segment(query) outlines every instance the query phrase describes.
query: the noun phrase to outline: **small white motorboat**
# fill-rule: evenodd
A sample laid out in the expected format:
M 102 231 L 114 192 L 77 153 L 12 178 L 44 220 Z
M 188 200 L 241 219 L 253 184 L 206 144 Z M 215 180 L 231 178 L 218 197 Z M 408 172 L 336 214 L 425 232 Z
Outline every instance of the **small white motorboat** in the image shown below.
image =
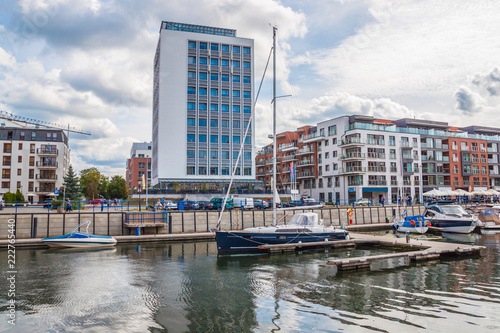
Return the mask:
M 106 236 L 90 234 L 88 233 L 88 229 L 92 221 L 85 221 L 79 225 L 69 234 L 54 237 L 44 238 L 43 237 L 42 242 L 52 247 L 65 248 L 96 248 L 113 247 L 117 242 L 117 240 L 111 236 Z M 79 232 L 78 229 L 86 224 L 86 232 Z

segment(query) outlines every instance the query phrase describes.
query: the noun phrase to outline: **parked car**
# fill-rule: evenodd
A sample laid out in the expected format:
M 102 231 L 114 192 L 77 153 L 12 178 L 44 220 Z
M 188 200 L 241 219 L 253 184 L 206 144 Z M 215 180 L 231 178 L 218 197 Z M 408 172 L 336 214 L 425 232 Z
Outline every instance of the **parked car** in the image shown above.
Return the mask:
M 235 208 L 246 209 L 253 209 L 254 207 L 254 202 L 253 198 L 233 198 L 233 204 Z
M 269 208 L 269 203 L 267 201 L 256 199 L 254 199 L 254 208 L 262 209 L 266 209 Z
M 208 210 L 216 209 L 214 205 L 214 204 L 209 201 L 198 201 L 199 209 Z
M 366 198 L 362 198 L 360 199 L 359 199 L 355 201 L 354 200 L 354 205 L 369 205 L 371 204 L 371 200 Z
M 194 201 L 184 201 L 184 210 L 198 210 L 199 208 L 199 204 Z
M 96 199 L 94 200 L 90 200 L 89 203 L 93 205 L 98 205 L 102 203 L 106 204 L 106 200 L 100 199 Z
M 177 209 L 178 207 L 176 202 L 169 201 L 165 201 L 164 203 L 164 207 L 166 210 L 170 210 Z
M 214 209 L 220 210 L 223 204 L 224 200 L 224 198 L 212 198 L 210 202 L 214 204 Z M 233 200 L 232 198 L 228 198 L 226 202 L 226 207 L 224 208 L 230 210 L 234 208 Z

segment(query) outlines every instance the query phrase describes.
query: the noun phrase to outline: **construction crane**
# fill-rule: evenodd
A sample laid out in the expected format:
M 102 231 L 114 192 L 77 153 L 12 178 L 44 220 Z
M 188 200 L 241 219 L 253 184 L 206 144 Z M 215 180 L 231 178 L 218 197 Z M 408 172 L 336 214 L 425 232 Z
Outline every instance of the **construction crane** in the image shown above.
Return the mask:
M 33 125 L 37 128 L 41 126 L 48 128 L 55 128 L 67 131 L 67 136 L 69 139 L 69 132 L 85 135 L 92 135 L 89 131 L 80 130 L 74 127 L 71 127 L 69 124 L 66 126 L 58 124 L 27 117 L 15 115 L 11 113 L 4 111 L 0 111 L 0 118 L 14 123 L 21 123 Z

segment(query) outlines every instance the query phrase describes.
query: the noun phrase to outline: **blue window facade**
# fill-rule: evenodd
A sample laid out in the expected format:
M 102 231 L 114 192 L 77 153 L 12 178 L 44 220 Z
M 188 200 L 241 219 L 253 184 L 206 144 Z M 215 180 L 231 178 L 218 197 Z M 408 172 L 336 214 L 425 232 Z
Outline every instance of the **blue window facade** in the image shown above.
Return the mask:
M 224 45 L 221 46 L 221 50 L 224 52 L 229 52 L 229 45 L 222 44 Z
M 251 106 L 244 106 L 243 108 L 243 112 L 249 114 L 247 113 L 251 113 Z
M 235 68 L 239 68 L 240 66 L 240 61 L 234 60 L 233 61 L 233 67 Z M 201 57 L 200 59 L 200 64 L 201 62 Z
M 200 42 L 199 47 L 200 45 L 200 49 L 202 49 L 206 50 L 207 48 L 207 43 L 205 42 Z
M 205 150 L 200 150 L 199 153 L 199 158 L 206 159 L 207 155 L 207 151 Z
M 218 66 L 218 59 L 216 58 L 211 58 L 210 64 L 213 66 Z
M 240 81 L 240 76 L 238 75 L 233 75 L 233 82 L 235 83 L 239 83 Z
M 195 110 L 195 105 L 197 105 L 193 102 L 188 102 L 187 105 L 187 110 Z
M 240 144 L 240 136 L 233 136 L 233 144 Z
M 203 118 L 199 118 L 199 126 L 202 127 L 206 127 L 207 125 L 207 119 Z
M 196 94 L 196 89 L 197 88 L 193 87 L 188 86 L 187 93 L 190 94 Z
M 222 104 L 221 107 L 221 111 L 224 112 L 229 112 L 229 105 L 226 104 Z
M 211 96 L 218 96 L 218 89 L 211 88 L 210 93 Z
M 196 72 L 190 71 L 188 71 L 188 79 L 196 79 Z
M 210 135 L 210 143 L 218 143 L 218 135 Z
M 218 126 L 218 119 L 211 119 L 210 122 L 210 127 L 214 127 L 217 128 Z
M 200 72 L 199 75 L 199 79 L 202 80 L 207 80 L 207 73 L 205 72 Z
M 251 54 L 251 50 L 250 47 L 243 47 L 243 54 Z
M 187 158 L 195 158 L 195 150 L 187 150 Z
M 190 56 L 188 58 L 188 64 L 196 64 L 196 57 Z
M 196 122 L 195 120 L 197 119 L 194 118 L 187 118 L 187 126 L 195 126 Z
M 240 113 L 240 106 L 238 105 L 233 105 L 232 110 L 233 108 L 233 113 Z
M 233 90 L 233 97 L 235 98 L 239 98 L 240 96 L 240 91 L 238 90 Z
M 225 67 L 229 67 L 229 60 L 227 59 L 222 59 L 221 62 L 221 66 Z
M 218 74 L 214 73 L 211 73 L 210 77 L 212 81 L 218 81 Z
M 202 111 L 206 111 L 207 109 L 207 104 L 205 103 L 199 103 L 199 110 Z
M 229 75 L 227 74 L 222 74 L 221 77 L 221 81 L 225 82 L 229 82 Z
M 249 91 L 244 91 L 243 96 L 245 98 L 251 98 L 251 92 Z
M 238 46 L 233 46 L 233 53 L 240 53 L 240 47 Z
M 219 49 L 219 45 L 215 43 L 211 43 L 211 50 L 216 51 L 220 50 Z
M 243 76 L 243 83 L 251 83 L 251 77 L 249 76 Z
M 195 142 L 195 134 L 187 134 L 187 142 Z
M 229 97 L 229 90 L 227 89 L 222 89 L 221 92 L 221 96 L 225 97 Z
M 200 57 L 199 59 L 199 63 L 202 64 L 207 64 L 207 58 L 205 57 Z
M 197 137 L 199 138 L 199 142 L 202 143 L 206 143 L 207 141 L 207 135 L 203 134 L 201 134 Z
M 199 95 L 207 95 L 207 88 L 201 88 L 200 86 L 199 91 Z
M 221 143 L 229 143 L 229 136 L 227 135 L 222 135 L 221 138 Z
M 243 68 L 248 69 L 250 69 L 251 68 L 250 63 L 251 62 L 248 62 L 244 61 L 243 64 Z
M 218 104 L 210 104 L 210 111 L 218 111 Z
M 196 42 L 194 41 L 188 41 L 188 48 L 196 48 Z

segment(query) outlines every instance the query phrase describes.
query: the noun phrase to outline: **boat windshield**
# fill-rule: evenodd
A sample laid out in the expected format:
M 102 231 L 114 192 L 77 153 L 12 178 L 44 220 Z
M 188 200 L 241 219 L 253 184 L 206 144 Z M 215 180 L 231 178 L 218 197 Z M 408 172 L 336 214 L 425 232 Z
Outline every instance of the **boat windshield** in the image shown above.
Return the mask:
M 288 225 L 307 226 L 314 226 L 314 223 L 313 216 L 309 215 L 297 214 L 298 215 L 294 215 Z
M 446 206 L 441 206 L 443 213 L 448 214 L 452 214 L 463 215 L 468 213 L 460 206 L 456 205 L 455 205 L 450 205 Z

